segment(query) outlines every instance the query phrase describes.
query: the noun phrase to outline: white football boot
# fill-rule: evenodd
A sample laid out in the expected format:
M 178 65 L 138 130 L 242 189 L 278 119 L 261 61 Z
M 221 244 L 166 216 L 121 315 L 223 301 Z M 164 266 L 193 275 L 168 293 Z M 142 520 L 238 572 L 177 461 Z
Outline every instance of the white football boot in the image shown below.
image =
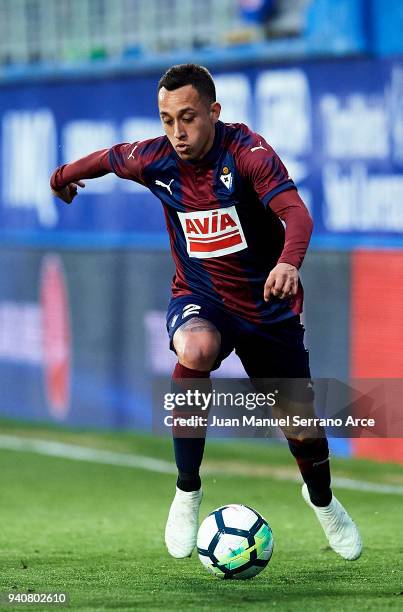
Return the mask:
M 333 550 L 346 560 L 355 560 L 360 556 L 362 549 L 362 541 L 358 530 L 355 524 L 344 508 L 334 495 L 329 505 L 324 507 L 315 506 L 310 499 L 307 485 L 304 483 L 302 487 L 302 495 L 305 501 L 314 511 L 324 531 L 330 545 Z
M 196 544 L 199 522 L 199 510 L 202 498 L 202 489 L 197 491 L 187 492 L 183 491 L 176 487 L 176 494 L 170 508 L 165 531 L 165 541 L 169 554 L 176 558 L 181 558 L 190 557 Z

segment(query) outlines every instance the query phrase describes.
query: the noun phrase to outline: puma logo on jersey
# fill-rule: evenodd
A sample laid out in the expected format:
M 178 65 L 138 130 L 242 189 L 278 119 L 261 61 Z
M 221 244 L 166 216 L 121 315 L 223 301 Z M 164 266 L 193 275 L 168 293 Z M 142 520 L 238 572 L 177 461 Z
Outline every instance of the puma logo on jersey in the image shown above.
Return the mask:
M 138 145 L 134 146 L 128 157 L 128 159 L 132 159 L 131 158 L 135 159 L 133 153 L 134 155 L 134 151 L 137 149 Z
M 168 185 L 159 180 L 155 180 L 155 184 L 158 186 L 160 186 L 166 188 L 170 195 L 172 195 L 171 185 L 174 180 L 175 179 L 171 179 L 171 180 Z
M 262 146 L 262 142 L 260 140 L 259 145 L 259 146 L 252 147 L 250 150 L 252 151 L 250 152 L 253 152 L 260 149 L 267 151 L 267 149 L 266 148 Z
M 247 248 L 247 244 L 235 206 L 213 210 L 189 212 L 188 213 L 178 212 L 179 217 L 184 233 L 186 239 L 187 251 L 190 257 L 201 258 L 206 258 L 217 257 L 236 252 Z

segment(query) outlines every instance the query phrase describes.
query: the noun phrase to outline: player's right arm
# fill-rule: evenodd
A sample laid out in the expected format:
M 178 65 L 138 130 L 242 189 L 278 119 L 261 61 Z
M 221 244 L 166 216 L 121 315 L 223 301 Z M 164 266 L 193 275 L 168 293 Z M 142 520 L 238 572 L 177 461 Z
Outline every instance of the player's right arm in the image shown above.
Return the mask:
M 51 189 L 54 195 L 67 203 L 71 203 L 78 193 L 77 187 L 85 187 L 83 180 L 88 179 L 98 178 L 112 172 L 122 178 L 130 179 L 144 184 L 142 176 L 139 157 L 135 154 L 138 145 L 135 143 L 125 143 L 116 145 L 109 149 L 105 149 L 94 152 L 74 162 L 65 164 L 57 168 L 53 173 L 50 180 Z
M 78 192 L 77 187 L 85 188 L 85 183 L 80 180 L 75 181 L 77 182 L 72 182 L 61 188 L 57 189 L 51 188 L 52 193 L 57 197 L 69 205 L 76 196 Z

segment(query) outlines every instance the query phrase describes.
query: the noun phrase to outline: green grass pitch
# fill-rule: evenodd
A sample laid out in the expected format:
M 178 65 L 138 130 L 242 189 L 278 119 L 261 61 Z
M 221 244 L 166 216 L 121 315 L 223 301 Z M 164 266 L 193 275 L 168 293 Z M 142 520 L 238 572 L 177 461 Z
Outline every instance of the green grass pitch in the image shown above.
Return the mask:
M 245 610 L 249 612 L 266 610 L 375 611 L 403 609 L 402 554 L 402 518 L 403 496 L 339 489 L 337 494 L 360 526 L 365 546 L 363 557 L 355 562 L 345 562 L 327 548 L 323 534 L 312 512 L 303 502 L 298 484 L 286 477 L 297 474 L 293 459 L 282 445 L 256 444 L 246 441 L 234 443 L 211 441 L 207 446 L 205 464 L 209 471 L 203 479 L 205 493 L 201 510 L 202 518 L 215 508 L 228 503 L 244 503 L 257 509 L 270 522 L 275 538 L 274 554 L 268 567 L 255 579 L 248 581 L 221 581 L 208 574 L 194 553 L 191 559 L 177 560 L 170 558 L 162 542 L 165 522 L 174 489 L 175 476 L 145 470 L 51 457 L 33 453 L 0 449 L 1 522 L 0 527 L 0 592 L 69 592 L 71 610 L 215 610 Z M 121 452 L 172 460 L 170 441 L 137 434 L 80 432 L 18 425 L 3 421 L 0 433 L 60 441 Z M 333 462 L 335 475 L 378 483 L 403 484 L 402 467 L 339 459 Z M 20 605 L 16 608 L 50 609 L 54 607 Z M 0 610 L 11 610 L 11 605 L 1 604 Z

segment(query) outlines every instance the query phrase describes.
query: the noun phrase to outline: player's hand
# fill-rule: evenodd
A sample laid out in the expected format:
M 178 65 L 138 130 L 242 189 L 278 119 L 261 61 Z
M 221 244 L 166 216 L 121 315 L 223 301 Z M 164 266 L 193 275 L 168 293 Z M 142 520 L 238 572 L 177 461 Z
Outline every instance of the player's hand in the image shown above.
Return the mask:
M 76 196 L 78 192 L 77 187 L 85 188 L 85 184 L 83 181 L 79 180 L 75 182 L 70 183 L 60 190 L 52 190 L 53 195 L 54 195 L 66 203 L 70 204 Z
M 271 294 L 282 299 L 289 298 L 296 295 L 298 288 L 298 281 L 299 277 L 297 268 L 291 264 L 283 263 L 278 263 L 271 271 L 266 281 L 264 288 L 264 301 L 269 301 Z

